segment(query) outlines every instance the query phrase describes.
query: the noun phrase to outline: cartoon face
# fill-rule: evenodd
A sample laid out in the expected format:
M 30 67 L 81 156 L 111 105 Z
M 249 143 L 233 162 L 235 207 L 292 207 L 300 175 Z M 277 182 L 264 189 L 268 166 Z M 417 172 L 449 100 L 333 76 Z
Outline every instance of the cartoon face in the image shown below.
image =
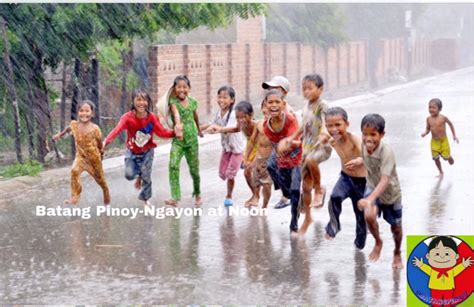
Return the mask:
M 133 102 L 135 110 L 139 113 L 145 113 L 148 107 L 148 102 L 145 98 L 140 95 L 136 96 Z
M 368 153 L 371 154 L 377 149 L 384 135 L 384 132 L 380 132 L 376 129 L 372 127 L 368 126 L 364 126 L 362 130 L 362 140 L 367 149 Z
M 307 80 L 303 82 L 303 94 L 306 99 L 312 102 L 317 101 L 320 97 L 323 90 L 323 86 L 317 87 L 314 81 Z
M 227 91 L 221 90 L 218 94 L 217 100 L 218 104 L 221 109 L 221 110 L 225 110 L 229 109 L 230 105 L 234 102 L 234 98 L 231 97 Z
M 326 127 L 329 133 L 336 141 L 340 140 L 343 136 L 345 136 L 347 132 L 347 128 L 349 127 L 349 122 L 345 121 L 342 115 L 336 114 L 338 115 L 328 116 L 326 118 Z
M 276 94 L 272 94 L 272 95 L 267 96 L 266 103 L 267 109 L 268 107 L 268 112 L 270 117 L 278 117 L 281 115 L 285 108 L 286 104 L 286 102 L 280 98 L 280 96 Z
M 449 247 L 445 247 L 441 241 L 440 241 L 438 245 L 434 248 L 429 251 L 426 255 L 429 265 L 436 268 L 447 268 L 454 267 L 459 256 L 453 249 Z
M 176 85 L 174 89 L 174 90 L 176 97 L 180 100 L 185 100 L 188 95 L 190 88 L 186 81 L 184 80 L 179 80 Z
M 251 123 L 252 119 L 252 115 L 241 111 L 236 111 L 236 118 L 238 122 L 239 125 L 242 126 L 246 127 L 247 126 Z
M 429 103 L 429 112 L 431 116 L 436 116 L 440 113 L 440 109 L 436 103 Z
M 90 121 L 93 115 L 93 113 L 92 109 L 90 105 L 86 103 L 85 103 L 79 108 L 78 113 L 78 117 L 79 121 L 85 123 Z

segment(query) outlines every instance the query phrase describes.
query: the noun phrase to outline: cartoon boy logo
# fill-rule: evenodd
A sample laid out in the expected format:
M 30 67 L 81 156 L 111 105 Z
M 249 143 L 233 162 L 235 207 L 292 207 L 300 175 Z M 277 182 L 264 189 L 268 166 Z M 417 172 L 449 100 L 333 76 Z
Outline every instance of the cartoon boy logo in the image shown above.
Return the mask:
M 410 256 L 409 261 L 413 263 L 408 265 L 408 280 L 412 290 L 419 299 L 428 304 L 434 306 L 452 306 L 460 303 L 469 297 L 472 292 L 472 269 L 469 269 L 473 263 L 472 254 L 472 249 L 464 242 L 456 237 L 442 236 L 436 236 L 427 239 L 422 242 L 420 248 L 417 246 Z M 427 252 L 423 256 L 423 249 Z M 426 282 L 429 286 L 426 290 Z M 461 277 L 469 277 L 469 279 L 463 278 Z

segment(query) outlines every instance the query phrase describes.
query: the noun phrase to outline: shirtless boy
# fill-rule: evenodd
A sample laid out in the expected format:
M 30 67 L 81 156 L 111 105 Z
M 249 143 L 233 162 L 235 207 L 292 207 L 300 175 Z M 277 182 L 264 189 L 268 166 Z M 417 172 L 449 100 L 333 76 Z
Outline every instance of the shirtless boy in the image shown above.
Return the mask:
M 459 139 L 457 138 L 453 124 L 445 115 L 440 114 L 442 107 L 442 102 L 439 98 L 434 98 L 429 101 L 429 110 L 430 116 L 427 117 L 425 131 L 420 135 L 424 137 L 431 132 L 432 135 L 431 146 L 432 157 L 439 171 L 438 177 L 442 178 L 444 174 L 441 166 L 440 157 L 448 161 L 451 166 L 455 162 L 451 155 L 450 151 L 450 147 L 446 131 L 446 124 L 448 124 L 452 132 L 454 141 L 459 143 Z
M 267 161 L 272 153 L 272 145 L 270 141 L 266 136 L 263 130 L 263 125 L 268 116 L 267 108 L 264 100 L 261 106 L 264 118 L 258 122 L 256 124 L 252 134 L 249 139 L 246 151 L 244 157 L 244 166 L 248 166 L 246 164 L 248 160 L 247 158 L 251 153 L 256 143 L 257 149 L 257 153 L 255 158 L 252 163 L 252 180 L 257 198 L 259 198 L 260 189 L 262 189 L 263 197 L 263 208 L 267 208 L 271 194 L 272 180 L 267 169 Z M 251 206 L 255 204 L 251 203 L 248 205 Z
M 340 158 L 341 164 L 341 172 L 338 180 L 332 191 L 328 206 L 330 220 L 327 225 L 325 239 L 332 240 L 341 229 L 339 217 L 342 210 L 342 203 L 345 199 L 350 198 L 356 219 L 356 237 L 354 243 L 358 249 L 363 249 L 365 245 L 367 233 L 367 229 L 363 211 L 359 210 L 356 203 L 363 198 L 366 184 L 366 170 L 362 162 L 360 164 L 361 154 L 361 138 L 347 131 L 349 124 L 347 112 L 343 108 L 337 107 L 332 107 L 327 110 L 325 116 L 327 130 L 330 135 L 329 143 L 334 149 Z

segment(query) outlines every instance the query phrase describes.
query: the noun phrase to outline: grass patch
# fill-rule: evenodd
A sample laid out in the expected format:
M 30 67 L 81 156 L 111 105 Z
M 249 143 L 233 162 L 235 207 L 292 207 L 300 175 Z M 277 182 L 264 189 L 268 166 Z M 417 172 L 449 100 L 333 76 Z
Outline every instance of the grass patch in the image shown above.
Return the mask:
M 23 164 L 17 163 L 4 167 L 0 168 L 0 176 L 7 178 L 11 178 L 15 177 L 28 175 L 29 176 L 35 176 L 39 174 L 43 169 L 43 165 L 39 162 L 35 160 L 29 160 Z

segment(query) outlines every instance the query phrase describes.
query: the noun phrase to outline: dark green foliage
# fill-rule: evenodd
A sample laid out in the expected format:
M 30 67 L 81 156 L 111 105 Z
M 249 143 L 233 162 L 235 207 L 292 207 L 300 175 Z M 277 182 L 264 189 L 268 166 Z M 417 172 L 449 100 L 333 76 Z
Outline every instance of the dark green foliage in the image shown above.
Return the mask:
M 48 67 L 55 71 L 62 62 L 71 65 L 77 58 L 86 64 L 92 54 L 98 54 L 98 46 L 116 46 L 107 54 L 120 53 L 115 44 L 126 46 L 131 39 L 148 37 L 152 40 L 156 32 L 169 33 L 177 33 L 203 26 L 214 28 L 226 25 L 236 16 L 243 18 L 263 14 L 266 8 L 265 4 L 175 3 L 69 3 L 19 3 L 15 4 L 0 4 L 0 14 L 7 22 L 8 39 L 10 43 L 10 56 L 14 73 L 14 82 L 18 95 L 18 100 L 21 114 L 25 114 L 25 109 L 29 108 L 34 110 L 34 119 L 30 117 L 31 123 L 35 122 L 37 140 L 38 159 L 41 161 L 46 153 L 46 144 L 50 136 L 51 122 L 50 105 L 51 97 L 56 97 L 56 93 L 50 93 L 46 85 L 44 73 Z M 6 93 L 5 66 L 1 58 L 0 63 L 0 105 L 10 105 L 11 99 Z M 117 60 L 112 58 L 109 64 L 110 71 L 117 68 Z M 135 76 L 131 72 L 128 84 L 138 84 Z M 11 116 L 0 114 L 3 119 L 11 120 Z M 3 52 L 3 43 L 0 41 L 0 52 Z M 26 131 L 23 120 L 22 130 Z M 1 132 L 10 131 L 2 128 Z M 6 106 L 3 110 L 10 111 Z
M 30 160 L 22 164 L 17 163 L 4 167 L 0 168 L 0 177 L 11 178 L 21 176 L 37 176 L 43 169 L 43 165 L 35 160 Z

